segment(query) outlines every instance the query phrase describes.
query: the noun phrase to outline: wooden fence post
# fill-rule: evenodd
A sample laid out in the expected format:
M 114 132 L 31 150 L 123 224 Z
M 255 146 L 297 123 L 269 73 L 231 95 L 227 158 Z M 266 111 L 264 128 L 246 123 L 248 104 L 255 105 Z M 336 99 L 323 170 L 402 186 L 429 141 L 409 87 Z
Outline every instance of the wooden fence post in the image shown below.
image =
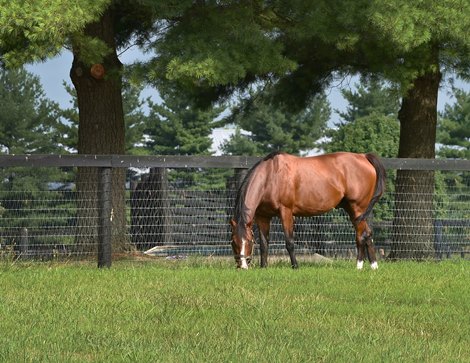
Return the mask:
M 105 167 L 100 168 L 99 179 L 99 190 L 98 194 L 99 202 L 99 217 L 98 240 L 98 268 L 111 267 L 112 259 L 111 237 L 112 231 L 112 200 L 111 202 L 112 194 L 112 168 Z

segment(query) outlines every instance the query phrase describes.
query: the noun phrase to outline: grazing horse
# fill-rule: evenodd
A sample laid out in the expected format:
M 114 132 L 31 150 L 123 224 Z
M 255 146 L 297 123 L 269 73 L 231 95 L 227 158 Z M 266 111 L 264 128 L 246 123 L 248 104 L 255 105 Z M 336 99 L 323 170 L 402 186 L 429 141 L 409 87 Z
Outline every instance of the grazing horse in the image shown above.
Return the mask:
M 279 215 L 285 236 L 286 248 L 289 254 L 292 268 L 298 267 L 294 251 L 294 240 L 293 236 L 294 216 L 309 216 L 320 215 L 338 207 L 343 208 L 348 214 L 356 232 L 357 258 L 357 268 L 362 270 L 366 249 L 372 270 L 378 268 L 372 237 L 372 232 L 367 223 L 367 219 L 374 205 L 384 192 L 385 186 L 385 169 L 379 158 L 372 154 L 360 154 L 341 152 L 311 157 L 299 157 L 280 152 L 273 152 L 258 162 L 248 172 L 239 189 L 235 206 L 234 217 L 230 222 L 232 229 L 232 247 L 238 268 L 247 269 L 253 252 L 254 238 L 252 228 L 254 221 L 259 227 L 261 267 L 267 267 L 267 261 L 270 224 L 272 217 Z

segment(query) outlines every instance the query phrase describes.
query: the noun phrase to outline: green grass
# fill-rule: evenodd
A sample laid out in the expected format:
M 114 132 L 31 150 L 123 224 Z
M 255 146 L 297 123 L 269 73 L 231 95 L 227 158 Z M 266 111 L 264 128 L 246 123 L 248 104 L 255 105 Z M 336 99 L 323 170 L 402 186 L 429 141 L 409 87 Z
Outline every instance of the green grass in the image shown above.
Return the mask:
M 354 262 L 337 262 L 327 265 L 302 264 L 300 270 L 291 270 L 286 263 L 280 263 L 264 270 L 237 271 L 226 261 L 207 264 L 197 260 L 155 263 L 116 262 L 110 270 L 98 270 L 93 265 L 63 264 L 0 264 L 0 362 L 7 362 L 318 362 L 461 362 L 470 361 L 470 263 L 466 261 L 434 263 L 381 263 L 379 271 L 356 271 Z

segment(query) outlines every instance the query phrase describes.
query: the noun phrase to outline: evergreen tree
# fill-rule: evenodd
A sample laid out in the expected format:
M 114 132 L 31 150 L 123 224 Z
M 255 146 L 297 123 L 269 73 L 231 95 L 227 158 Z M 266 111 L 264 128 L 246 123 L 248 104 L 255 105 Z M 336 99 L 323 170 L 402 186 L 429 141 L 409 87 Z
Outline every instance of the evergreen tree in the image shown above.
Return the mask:
M 0 64 L 10 67 L 20 66 L 26 63 L 43 60 L 58 55 L 65 45 L 69 43 L 69 37 L 73 34 L 82 30 L 89 23 L 99 18 L 105 8 L 111 0 L 83 0 L 71 2 L 67 0 L 39 0 L 35 1 L 13 0 L 0 0 Z
M 360 83 L 355 85 L 355 90 L 345 89 L 341 90 L 342 96 L 349 102 L 346 111 L 338 113 L 345 123 L 352 122 L 362 117 L 369 116 L 373 114 L 395 118 L 396 120 L 398 114 L 400 98 L 399 90 L 391 85 L 387 85 L 384 81 L 377 78 L 371 78 L 363 77 Z
M 159 104 L 150 102 L 150 113 L 148 117 L 146 127 L 144 131 L 147 139 L 146 146 L 147 153 L 154 155 L 210 155 L 212 143 L 211 135 L 213 128 L 219 126 L 219 122 L 215 121 L 220 115 L 222 108 L 214 108 L 200 109 L 185 97 L 169 91 L 161 94 L 163 102 Z M 172 181 L 179 180 L 188 187 L 195 189 L 208 189 L 225 187 L 226 172 L 214 169 L 202 170 L 191 170 L 180 171 L 174 170 L 170 172 L 169 177 Z
M 15 70 L 0 70 L 0 111 L 0 152 L 8 154 L 51 153 L 63 151 L 61 137 L 58 131 L 60 123 L 60 109 L 58 104 L 46 98 L 39 79 L 22 68 Z
M 182 92 L 195 93 L 197 88 L 205 101 L 224 98 L 236 89 L 245 88 L 247 84 L 275 80 L 279 100 L 293 106 L 302 107 L 340 71 L 380 75 L 392 82 L 399 84 L 403 96 L 398 117 L 400 121 L 400 139 L 398 156 L 405 158 L 434 158 L 437 120 L 437 96 L 443 73 L 449 71 L 468 74 L 470 59 L 470 39 L 467 31 L 470 26 L 470 1 L 432 0 L 412 3 L 401 0 L 352 1 L 347 0 L 311 2 L 278 0 L 270 2 L 196 2 L 180 17 L 170 24 L 163 40 L 157 43 L 154 77 L 161 80 L 169 79 L 179 86 Z M 430 237 L 433 233 L 432 198 L 434 191 L 434 173 L 430 171 L 411 171 L 399 170 L 397 174 L 397 214 L 394 222 L 397 242 L 393 247 L 392 257 L 424 258 L 433 254 L 433 244 Z
M 70 75 L 76 91 L 79 111 L 78 152 L 82 154 L 123 154 L 125 150 L 125 126 L 122 95 L 122 65 L 118 55 L 118 49 L 124 49 L 134 42 L 141 45 L 146 44 L 152 36 L 159 33 L 166 25 L 159 20 L 178 15 L 190 2 L 165 2 L 143 1 L 138 3 L 126 0 L 102 0 L 96 1 L 82 0 L 72 3 L 62 0 L 40 0 L 31 2 L 15 1 L 1 1 L 0 24 L 0 48 L 1 62 L 8 66 L 12 66 L 30 61 L 41 60 L 58 54 L 63 46 L 71 46 L 74 55 Z M 84 214 L 77 219 L 81 222 L 91 221 L 91 225 L 83 226 L 81 243 L 85 246 L 96 246 L 97 225 L 93 222 L 99 220 L 91 214 L 96 212 L 98 176 L 96 168 L 78 168 L 77 186 L 85 204 L 78 211 Z M 117 168 L 113 171 L 112 205 L 114 216 L 112 222 L 114 251 L 127 249 L 124 183 L 125 179 L 124 170 Z
M 46 98 L 38 77 L 35 76 L 20 68 L 15 70 L 0 70 L 0 137 L 0 154 L 47 154 L 56 153 L 60 154 L 65 152 L 60 132 L 61 126 L 60 110 L 58 104 Z M 51 190 L 52 183 L 64 184 L 71 179 L 68 170 L 60 168 L 47 168 L 8 167 L 0 169 L 0 216 L 9 223 L 3 226 L 6 243 L 16 244 L 20 242 L 18 238 L 21 228 L 33 229 L 37 227 L 55 226 L 66 225 L 72 217 L 73 209 L 66 209 L 67 213 L 62 218 L 52 221 L 47 217 L 48 210 L 59 203 L 65 203 L 63 194 Z
M 321 136 L 330 116 L 330 107 L 325 95 L 319 95 L 304 109 L 299 112 L 292 112 L 272 102 L 272 96 L 264 90 L 244 101 L 238 106 L 230 120 L 238 127 L 248 132 L 244 134 L 239 130 L 226 142 L 222 146 L 223 152 L 235 155 L 263 155 L 276 150 L 297 154 L 309 151 L 315 147 L 317 141 Z
M 341 151 L 361 152 L 360 153 L 372 152 L 382 157 L 396 157 L 398 153 L 399 135 L 399 124 L 397 118 L 399 106 L 399 94 L 395 88 L 387 85 L 383 82 L 376 79 L 363 78 L 360 83 L 355 85 L 356 91 L 342 90 L 343 97 L 349 102 L 345 112 L 340 113 L 341 119 L 335 128 L 329 129 L 325 133 L 328 138 L 321 146 L 328 152 Z
M 336 129 L 329 129 L 326 134 L 330 139 L 322 144 L 326 152 L 345 151 L 364 153 L 372 152 L 382 157 L 396 157 L 398 151 L 399 133 L 399 125 L 396 119 L 392 117 L 383 115 L 374 111 L 369 115 L 360 117 L 353 122 L 346 123 L 340 126 Z
M 454 93 L 456 102 L 452 105 L 446 104 L 443 112 L 439 114 L 437 141 L 441 144 L 437 154 L 443 158 L 460 159 L 470 160 L 470 92 L 466 92 L 455 88 Z M 447 202 L 453 201 L 455 206 L 451 214 L 446 216 L 447 218 L 458 219 L 468 219 L 467 206 L 470 201 L 470 197 L 464 195 L 464 190 L 470 187 L 470 172 L 461 172 L 444 172 L 442 178 L 445 183 L 447 189 L 444 194 L 447 198 Z
M 466 92 L 455 88 L 454 93 L 456 101 L 453 105 L 446 104 L 444 111 L 440 115 L 438 127 L 437 141 L 442 145 L 439 150 L 438 154 L 443 157 L 449 158 L 466 159 L 470 159 L 470 92 Z
M 160 105 L 150 102 L 150 112 L 145 133 L 148 137 L 147 146 L 151 154 L 172 155 L 209 155 L 212 142 L 211 136 L 212 130 L 217 124 L 214 121 L 221 112 L 219 108 L 203 110 L 198 108 L 186 98 L 177 94 L 170 93 L 161 95 L 163 101 Z
M 239 126 L 236 126 L 234 134 L 230 136 L 230 138 L 222 143 L 221 149 L 224 154 L 231 155 L 239 155 L 258 156 L 264 153 L 258 149 L 258 145 L 252 140 L 251 134 L 248 134 L 242 130 Z

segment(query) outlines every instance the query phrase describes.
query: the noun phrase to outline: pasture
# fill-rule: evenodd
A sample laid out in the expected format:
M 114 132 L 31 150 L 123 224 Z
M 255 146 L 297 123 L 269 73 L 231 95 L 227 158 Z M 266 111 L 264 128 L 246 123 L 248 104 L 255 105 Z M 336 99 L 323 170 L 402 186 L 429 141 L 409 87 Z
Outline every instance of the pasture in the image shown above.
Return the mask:
M 192 258 L 182 261 L 162 261 L 141 263 L 121 261 L 115 262 L 112 269 L 96 269 L 94 264 L 65 263 L 35 264 L 0 262 L 0 362 L 196 362 L 378 362 L 411 361 L 442 362 L 461 362 L 470 360 L 470 265 L 468 261 L 379 263 L 379 271 L 372 271 L 367 265 L 363 271 L 357 271 L 353 261 L 337 261 L 327 264 L 301 263 L 299 270 L 292 270 L 286 261 L 277 262 L 266 269 L 236 270 L 232 259 L 213 260 Z

